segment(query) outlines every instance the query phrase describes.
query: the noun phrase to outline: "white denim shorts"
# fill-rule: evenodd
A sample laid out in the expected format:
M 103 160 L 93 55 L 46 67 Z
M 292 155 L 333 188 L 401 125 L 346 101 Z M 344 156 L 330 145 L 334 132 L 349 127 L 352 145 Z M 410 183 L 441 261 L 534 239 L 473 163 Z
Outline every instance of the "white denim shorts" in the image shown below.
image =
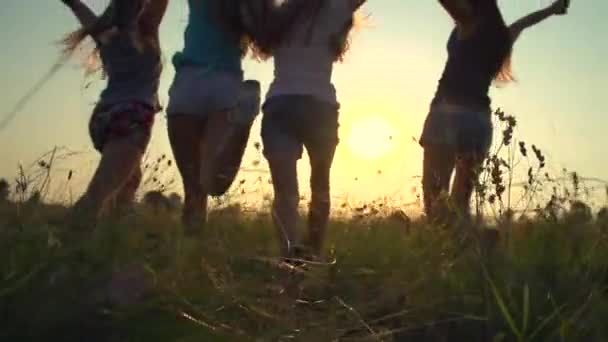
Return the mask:
M 209 68 L 189 65 L 179 67 L 177 71 L 172 85 L 169 91 L 169 102 L 167 110 L 167 116 L 178 115 L 190 115 L 202 118 L 206 117 L 211 113 L 229 111 L 237 107 L 239 99 L 239 94 L 243 80 L 242 75 L 230 72 L 209 70 Z

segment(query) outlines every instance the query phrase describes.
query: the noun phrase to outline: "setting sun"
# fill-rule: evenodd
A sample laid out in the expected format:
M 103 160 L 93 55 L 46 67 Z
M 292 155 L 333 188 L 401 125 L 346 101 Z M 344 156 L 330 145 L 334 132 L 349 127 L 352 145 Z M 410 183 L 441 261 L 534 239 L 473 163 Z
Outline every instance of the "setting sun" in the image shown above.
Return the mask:
M 349 136 L 349 147 L 354 155 L 364 159 L 375 159 L 381 157 L 389 152 L 393 146 L 392 142 L 393 138 L 394 130 L 391 124 L 386 120 L 380 117 L 374 116 L 368 116 L 354 122 L 350 128 Z

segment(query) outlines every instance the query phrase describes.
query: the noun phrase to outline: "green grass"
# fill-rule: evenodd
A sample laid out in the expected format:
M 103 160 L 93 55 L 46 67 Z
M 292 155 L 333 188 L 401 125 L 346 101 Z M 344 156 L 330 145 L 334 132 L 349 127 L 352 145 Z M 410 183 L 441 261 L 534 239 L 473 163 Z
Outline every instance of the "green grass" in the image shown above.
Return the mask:
M 310 265 L 304 273 L 279 267 L 277 243 L 268 214 L 212 215 L 206 229 L 196 238 L 183 236 L 175 214 L 156 215 L 143 209 L 137 215 L 113 222 L 103 222 L 93 234 L 77 235 L 62 226 L 63 209 L 0 205 L 0 341 L 13 341 L 608 341 L 608 237 L 605 223 L 531 220 L 500 226 L 502 238 L 493 249 L 470 227 L 438 227 L 414 221 L 409 229 L 395 220 L 379 218 L 333 220 L 325 249 L 334 263 Z M 113 274 L 141 274 L 147 287 L 143 297 L 122 305 L 108 300 L 108 284 Z

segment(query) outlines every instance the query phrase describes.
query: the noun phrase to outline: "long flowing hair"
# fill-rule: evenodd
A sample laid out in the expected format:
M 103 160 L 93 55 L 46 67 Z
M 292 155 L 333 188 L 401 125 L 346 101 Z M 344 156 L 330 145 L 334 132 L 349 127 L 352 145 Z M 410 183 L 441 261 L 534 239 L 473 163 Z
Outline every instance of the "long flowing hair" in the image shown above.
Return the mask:
M 207 2 L 210 10 L 210 19 L 227 33 L 229 39 L 231 39 L 239 43 L 241 49 L 242 57 L 244 57 L 250 49 L 251 45 L 251 38 L 246 29 L 246 26 L 243 20 L 241 8 L 242 9 L 243 4 L 254 0 L 198 0 Z
M 73 55 L 78 49 L 87 37 L 95 37 L 98 42 L 103 44 L 119 31 L 133 29 L 132 32 L 136 35 L 132 37 L 136 46 L 140 49 L 145 45 L 159 48 L 156 37 L 149 37 L 144 33 L 149 32 L 146 28 L 139 27 L 140 22 L 139 18 L 145 6 L 147 0 L 112 0 L 108 6 L 95 22 L 90 25 L 82 27 L 66 35 L 61 42 L 63 46 L 63 53 L 67 56 Z M 87 73 L 91 73 L 103 68 L 100 61 L 99 50 L 99 46 L 97 46 L 84 55 Z
M 308 32 L 311 40 L 314 33 L 314 28 L 316 19 L 330 0 L 284 0 L 281 4 L 273 8 L 269 8 L 268 2 L 262 11 L 258 6 L 258 13 L 263 13 L 257 17 L 258 29 L 251 34 L 252 38 L 254 52 L 256 56 L 265 59 L 273 56 L 275 50 L 283 43 L 286 38 L 292 31 L 295 24 L 303 21 L 311 23 Z M 357 22 L 354 12 L 352 17 L 346 22 L 340 30 L 331 36 L 328 48 L 333 52 L 336 61 L 342 61 L 344 57 L 350 49 L 350 39 L 351 33 Z M 256 0 L 243 0 L 252 3 Z M 272 2 L 272 0 L 258 0 L 263 1 Z
M 345 24 L 340 31 L 333 35 L 331 40 L 330 47 L 335 54 L 336 61 L 343 61 L 346 54 L 350 51 L 352 38 L 352 33 L 354 29 L 361 25 L 365 22 L 366 18 L 358 15 L 357 13 L 353 13 L 353 14 L 350 18 Z
M 292 23 L 296 21 L 300 15 L 301 11 L 305 10 L 305 1 L 287 0 L 280 3 L 274 0 L 244 0 L 243 4 L 245 9 L 243 20 L 246 24 L 247 32 L 251 42 L 250 49 L 254 58 L 266 60 L 272 57 L 277 47 L 281 45 L 285 35 L 290 30 Z
M 499 84 L 503 84 L 511 82 L 515 80 L 512 69 L 512 63 L 513 39 L 496 0 L 470 0 L 474 7 L 475 16 L 480 20 L 487 23 L 478 28 L 485 31 L 480 33 L 490 38 L 486 42 L 487 45 L 483 47 L 485 57 L 489 59 L 494 77 L 494 81 Z

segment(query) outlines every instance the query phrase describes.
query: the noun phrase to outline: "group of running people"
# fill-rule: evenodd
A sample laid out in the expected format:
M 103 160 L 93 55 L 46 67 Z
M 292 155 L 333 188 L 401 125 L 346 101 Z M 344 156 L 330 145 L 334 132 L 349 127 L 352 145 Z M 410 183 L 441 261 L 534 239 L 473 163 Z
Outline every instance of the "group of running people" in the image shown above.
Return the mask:
M 252 119 L 259 109 L 259 83 L 244 80 L 242 61 L 249 51 L 259 58 L 274 58 L 275 73 L 263 105 L 262 136 L 265 156 L 269 164 L 274 192 L 273 215 L 284 257 L 301 257 L 305 254 L 320 256 L 330 213 L 330 171 L 338 142 L 339 104 L 332 81 L 333 64 L 341 61 L 348 50 L 355 13 L 366 0 L 235 0 L 188 0 L 190 9 L 183 50 L 172 57 L 176 75 L 169 92 L 169 102 L 166 109 L 170 142 L 183 181 L 185 196 L 182 218 L 186 231 L 196 232 L 205 221 L 208 196 L 224 191 L 234 178 L 229 169 L 225 184 L 220 184 L 221 162 L 226 159 L 238 168 Z M 513 79 L 510 66 L 513 45 L 523 31 L 549 17 L 567 13 L 569 0 L 560 0 L 509 25 L 505 23 L 496 0 L 439 0 L 456 24 L 448 40 L 448 59 L 419 141 L 424 149 L 423 182 L 425 212 L 431 220 L 448 216 L 448 207 L 440 194 L 448 193 L 460 214 L 467 215 L 477 172 L 489 150 L 492 137 L 491 104 L 488 92 L 493 82 L 507 82 Z M 108 82 L 92 114 L 89 127 L 94 146 L 102 155 L 99 165 L 85 193 L 75 206 L 74 212 L 87 213 L 97 217 L 105 207 L 126 208 L 132 203 L 142 177 L 141 162 L 149 141 L 156 113 L 162 110 L 157 96 L 163 64 L 158 31 L 170 0 L 114 0 L 99 17 L 80 0 L 61 0 L 77 17 L 82 27 L 65 38 L 66 53 L 72 53 L 86 37 L 91 37 Z M 299 196 L 297 166 L 305 148 L 309 156 L 311 197 L 308 221 L 308 239 L 301 239 L 297 229 Z M 449 180 L 456 171 L 451 190 Z M 238 115 L 246 117 L 239 122 Z

